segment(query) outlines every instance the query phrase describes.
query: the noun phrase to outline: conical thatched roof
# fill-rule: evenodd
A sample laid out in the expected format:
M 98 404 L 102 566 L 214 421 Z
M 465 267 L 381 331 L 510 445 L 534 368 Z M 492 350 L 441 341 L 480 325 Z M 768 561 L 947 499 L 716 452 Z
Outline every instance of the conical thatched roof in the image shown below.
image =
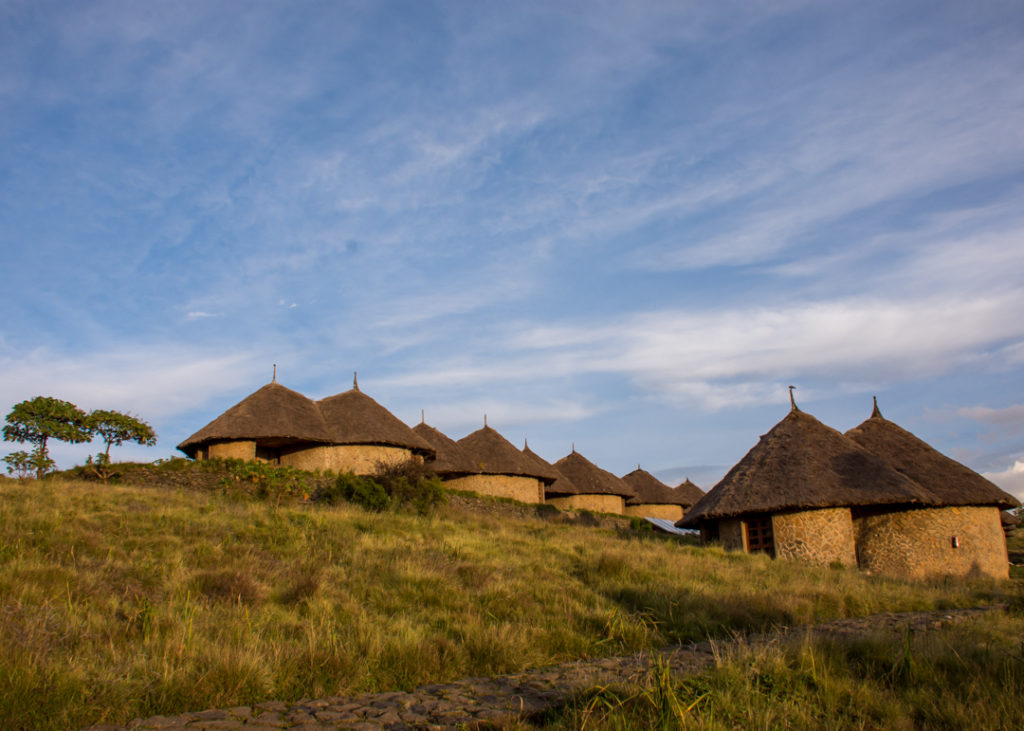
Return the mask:
M 687 478 L 683 482 L 674 488 L 672 488 L 682 495 L 687 505 L 692 505 L 699 501 L 705 494 L 703 490 Z
M 572 482 L 556 468 L 531 450 L 528 445 L 524 445 L 522 452 L 524 456 L 538 464 L 542 468 L 551 471 L 555 476 L 554 482 L 545 487 L 545 497 L 579 494 L 579 491 Z
M 621 496 L 628 499 L 635 495 L 634 488 L 610 472 L 598 467 L 574 450 L 570 454 L 554 463 L 554 467 L 567 477 L 577 489 L 579 494 L 605 494 Z
M 464 437 L 457 442 L 471 459 L 478 473 L 500 475 L 525 476 L 539 479 L 548 484 L 554 482 L 557 476 L 553 471 L 529 458 L 491 427 L 486 426 Z
M 435 449 L 404 423 L 373 399 L 355 388 L 321 400 L 317 404 L 330 432 L 332 443 L 345 445 L 370 444 L 401 447 L 426 456 L 433 456 Z
M 835 507 L 897 504 L 927 506 L 935 505 L 935 497 L 915 482 L 893 469 L 883 460 L 840 433 L 794 407 L 790 413 L 766 434 L 676 525 L 683 527 L 695 527 L 702 519 L 717 519 L 749 514 Z
M 846 436 L 885 461 L 896 470 L 912 479 L 934 494 L 940 506 L 991 505 L 1004 509 L 1020 505 L 1016 499 L 982 476 L 958 462 L 942 454 L 911 433 L 884 418 L 875 403 L 872 415 L 858 426 L 846 432 Z
M 477 471 L 473 465 L 472 460 L 459 444 L 435 428 L 424 423 L 420 423 L 412 429 L 414 433 L 432 446 L 435 451 L 435 458 L 431 461 L 427 462 L 427 466 L 437 474 L 442 476 L 471 474 Z
M 331 443 L 333 438 L 321 413 L 314 402 L 301 394 L 272 381 L 238 403 L 178 445 L 178 449 L 193 458 L 201 444 L 221 440 L 257 440 L 269 445 L 296 442 Z
M 638 468 L 620 478 L 633 488 L 636 494 L 627 501 L 626 505 L 679 505 L 686 508 L 692 505 L 697 500 L 687 500 L 687 494 L 674 489 L 665 484 L 643 469 Z

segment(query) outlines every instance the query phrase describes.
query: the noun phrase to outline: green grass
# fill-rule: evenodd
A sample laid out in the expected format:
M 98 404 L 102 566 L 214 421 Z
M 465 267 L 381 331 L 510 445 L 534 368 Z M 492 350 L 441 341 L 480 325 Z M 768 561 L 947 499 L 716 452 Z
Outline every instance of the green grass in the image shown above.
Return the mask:
M 0 480 L 0 728 L 73 728 L 101 722 L 124 723 L 135 717 L 348 692 L 411 688 L 422 683 L 513 671 L 572 659 L 624 653 L 686 640 L 876 612 L 971 605 L 1005 597 L 1007 584 L 957 582 L 910 584 L 845 571 L 725 553 L 609 529 L 548 522 L 540 518 L 482 517 L 453 505 L 425 517 L 409 512 L 370 513 L 350 505 L 324 506 L 254 501 L 234 491 L 112 486 L 76 481 L 17 482 Z
M 1024 616 L 1019 609 L 1007 615 L 991 615 L 967 624 L 924 633 L 906 633 L 901 639 L 882 634 L 858 638 L 805 639 L 766 647 L 738 646 L 725 650 L 715 668 L 686 678 L 674 678 L 662 667 L 653 667 L 648 681 L 639 686 L 595 689 L 538 725 L 548 728 L 595 729 L 723 729 L 746 728 L 809 729 L 1024 729 L 1024 707 L 1019 696 L 1024 684 Z

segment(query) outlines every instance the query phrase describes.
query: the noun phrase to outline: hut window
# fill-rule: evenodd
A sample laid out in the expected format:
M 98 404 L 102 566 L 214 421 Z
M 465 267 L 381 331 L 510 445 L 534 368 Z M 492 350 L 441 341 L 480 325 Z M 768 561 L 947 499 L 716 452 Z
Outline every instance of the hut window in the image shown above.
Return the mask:
M 745 521 L 745 526 L 748 552 L 765 552 L 774 558 L 775 552 L 771 516 L 765 516 Z

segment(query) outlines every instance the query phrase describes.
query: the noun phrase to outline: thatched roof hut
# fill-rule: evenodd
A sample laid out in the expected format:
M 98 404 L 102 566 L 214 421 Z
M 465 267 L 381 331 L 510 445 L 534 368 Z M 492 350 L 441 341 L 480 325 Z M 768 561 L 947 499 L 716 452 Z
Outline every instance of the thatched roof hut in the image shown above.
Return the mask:
M 275 382 L 267 385 L 234 406 L 180 445 L 179 449 L 195 459 L 230 458 L 259 461 L 311 470 L 323 469 L 371 474 L 383 464 L 433 457 L 435 449 L 374 400 L 360 391 L 355 383 L 352 390 L 316 402 Z
M 1019 501 L 979 474 L 960 463 L 942 454 L 916 436 L 883 417 L 875 400 L 871 416 L 859 425 L 846 432 L 846 436 L 867 450 L 883 459 L 896 470 L 926 488 L 935 498 L 936 505 L 951 506 L 986 505 L 998 507 L 1002 510 L 1018 506 Z
M 316 443 L 327 444 L 333 442 L 334 437 L 316 403 L 299 393 L 283 386 L 275 381 L 265 385 L 229 409 L 178 445 L 178 449 L 194 459 L 202 447 L 211 443 L 244 441 L 256 442 L 268 447 L 278 447 L 288 444 Z
M 621 479 L 635 490 L 635 495 L 625 502 L 625 513 L 630 515 L 676 521 L 683 517 L 684 512 L 696 501 L 687 499 L 687 493 L 671 488 L 646 471 L 639 468 L 625 475 Z
M 700 500 L 706 493 L 688 478 L 687 478 L 673 489 L 680 493 L 683 497 L 684 501 L 688 501 L 687 505 L 691 506 Z
M 547 465 L 524 454 L 485 422 L 484 427 L 458 440 L 457 444 L 469 457 L 475 473 L 449 481 L 448 485 L 453 489 L 463 489 L 486 495 L 509 498 L 526 503 L 543 503 L 545 486 L 554 482 L 558 476 Z
M 567 478 L 576 489 L 575 493 L 559 495 L 548 494 L 546 502 L 564 509 L 577 509 L 608 513 L 621 514 L 625 513 L 625 500 L 634 496 L 635 492 L 632 487 L 613 474 L 598 467 L 574 450 L 570 454 L 554 463 L 554 468 Z
M 555 479 L 553 483 L 545 486 L 545 497 L 575 495 L 580 493 L 577 487 L 563 474 L 556 468 L 534 452 L 529 448 L 528 444 L 524 444 L 522 452 L 527 458 L 535 462 L 539 468 L 549 471 L 555 475 Z
M 435 451 L 433 447 L 404 423 L 373 399 L 354 386 L 353 389 L 319 400 L 317 405 L 327 425 L 333 443 L 347 445 L 378 445 L 404 448 L 425 457 L 432 457 Z
M 627 506 L 645 504 L 681 505 L 689 508 L 695 501 L 686 502 L 686 494 L 666 485 L 644 469 L 638 468 L 620 478 L 634 489 L 635 495 L 627 500 Z
M 730 518 L 750 514 L 770 514 L 785 511 L 800 511 L 826 508 L 877 505 L 935 505 L 935 497 L 915 482 L 890 467 L 885 461 L 838 432 L 793 406 L 789 414 L 777 424 L 702 498 L 692 507 L 677 525 L 681 527 L 697 527 L 704 520 Z
M 529 458 L 494 429 L 486 425 L 480 429 L 460 439 L 457 443 L 470 458 L 477 473 L 496 475 L 524 476 L 538 479 L 547 484 L 554 482 L 557 477 L 554 471 Z
M 459 444 L 437 429 L 423 422 L 414 427 L 412 431 L 419 437 L 431 445 L 435 451 L 435 458 L 425 464 L 440 477 L 447 478 L 476 473 L 477 471 L 470 457 Z

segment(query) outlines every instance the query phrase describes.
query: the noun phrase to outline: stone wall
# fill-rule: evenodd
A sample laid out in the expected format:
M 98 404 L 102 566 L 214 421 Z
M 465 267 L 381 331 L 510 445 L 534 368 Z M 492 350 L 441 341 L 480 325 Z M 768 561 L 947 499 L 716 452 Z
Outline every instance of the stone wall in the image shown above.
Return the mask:
M 719 540 L 722 546 L 725 550 L 746 552 L 747 548 L 746 538 L 743 523 L 740 519 L 724 519 L 719 521 Z
M 772 515 L 772 528 L 776 557 L 799 560 L 822 564 L 837 562 L 850 567 L 858 565 L 854 542 L 854 532 L 850 509 L 842 507 Z
M 415 457 L 409 449 L 390 446 L 372 445 L 328 445 L 307 447 L 288 452 L 282 450 L 280 457 L 280 464 L 306 470 L 331 470 L 337 472 L 351 472 L 358 475 L 371 475 L 375 473 L 379 463 L 397 464 L 405 462 Z
M 553 497 L 547 498 L 546 502 L 563 510 L 572 509 L 614 514 L 624 514 L 625 502 L 623 497 L 615 495 L 593 494 L 584 494 L 559 497 Z
M 543 482 L 535 478 L 523 476 L 499 475 L 468 475 L 443 482 L 450 489 L 469 491 L 482 495 L 510 498 L 525 503 L 542 503 L 544 492 Z
M 674 522 L 680 520 L 684 512 L 682 506 L 670 504 L 642 504 L 640 505 L 626 505 L 624 514 L 630 516 L 656 518 L 670 520 Z
M 1005 536 L 1002 530 L 998 508 L 971 506 L 921 509 L 856 516 L 854 520 L 858 563 L 865 570 L 905 578 L 922 578 L 945 575 L 968 577 L 985 576 L 1000 579 L 1008 579 L 1008 563 Z
M 197 456 L 198 459 L 211 459 L 215 458 L 232 459 L 255 460 L 256 443 L 252 441 L 240 440 L 227 442 L 211 443 L 203 448 Z

